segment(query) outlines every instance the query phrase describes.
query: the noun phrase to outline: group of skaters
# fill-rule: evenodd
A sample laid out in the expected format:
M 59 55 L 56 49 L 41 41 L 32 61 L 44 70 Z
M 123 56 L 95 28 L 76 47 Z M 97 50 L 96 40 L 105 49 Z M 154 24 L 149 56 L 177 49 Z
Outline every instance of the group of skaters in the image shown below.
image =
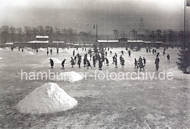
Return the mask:
M 69 64 L 70 62 L 72 69 L 76 64 L 80 69 L 82 65 L 84 68 L 91 69 L 94 67 L 94 68 L 98 66 L 98 70 L 102 70 L 103 65 L 108 66 L 110 65 L 110 59 L 108 59 L 108 53 L 109 51 L 111 55 L 112 53 L 112 51 L 107 48 L 103 48 L 99 50 L 95 50 L 89 49 L 87 52 L 86 48 L 84 49 L 82 49 L 82 51 L 86 51 L 84 55 L 82 56 L 81 54 L 77 53 L 78 49 L 74 50 L 73 49 L 72 56 L 69 61 Z M 125 67 L 124 51 L 122 51 L 118 59 L 118 55 L 116 52 L 112 57 L 112 64 L 116 67 L 114 68 L 118 68 L 118 62 L 119 62 L 121 67 Z M 134 67 L 139 70 L 142 71 L 146 70 L 145 69 L 146 63 L 146 58 L 141 56 L 137 59 L 136 57 L 134 60 Z M 152 51 L 149 50 L 151 49 L 146 49 L 146 52 L 149 52 L 155 55 L 156 56 L 155 61 L 155 68 L 157 72 L 159 70 L 160 58 L 159 59 L 160 53 L 155 50 L 157 49 L 152 49 Z M 64 59 L 61 64 L 62 68 L 64 69 L 65 67 L 66 59 Z M 50 63 L 52 69 L 54 66 L 53 58 L 52 60 L 50 57 Z M 126 49 L 127 52 L 129 57 L 131 57 L 131 50 Z M 168 61 L 170 61 L 170 56 L 168 53 L 167 56 L 166 55 Z M 166 53 L 166 49 L 163 50 L 163 55 L 165 55 Z M 50 48 L 50 53 L 52 53 L 51 49 Z
M 49 49 L 47 48 L 46 54 L 49 55 L 49 54 L 52 55 L 53 53 L 53 49 Z M 24 48 L 20 47 L 18 47 L 18 51 L 24 52 Z M 59 48 L 56 48 L 56 51 L 58 55 L 59 53 Z M 37 49 L 35 49 L 35 52 L 38 53 L 40 51 Z M 15 50 L 14 49 L 14 47 L 11 47 L 11 51 Z
M 140 69 L 140 71 L 145 70 L 146 60 L 144 56 L 142 59 L 141 55 L 138 60 L 135 58 L 134 61 L 135 68 Z
M 73 52 L 72 57 L 71 57 L 69 62 L 70 62 L 72 68 L 76 65 L 79 67 L 77 68 L 81 68 L 82 64 L 83 66 L 83 67 L 88 69 L 90 68 L 91 70 L 94 66 L 94 68 L 98 66 L 98 69 L 101 70 L 102 70 L 103 65 L 109 66 L 110 62 L 110 61 L 107 56 L 108 54 L 108 50 L 112 55 L 112 51 L 109 50 L 109 49 L 109 47 L 107 52 L 106 49 L 96 50 L 92 51 L 91 49 L 87 50 L 89 51 L 85 53 L 83 57 L 82 55 L 78 53 L 76 55 L 76 51 L 74 49 Z M 116 52 L 113 57 L 112 56 L 113 60 L 112 64 L 114 64 L 116 69 L 117 67 L 118 69 L 118 56 Z M 125 63 L 125 61 L 124 56 L 123 58 L 124 53 L 125 52 L 121 51 L 121 54 L 119 58 L 121 66 L 124 67 Z M 50 65 L 52 69 L 54 67 L 54 63 L 53 59 L 50 58 Z M 61 64 L 62 68 L 64 69 L 65 67 L 66 59 L 64 59 Z M 131 53 L 130 51 L 129 53 Z
M 86 48 L 82 48 L 82 51 L 85 51 L 83 58 L 81 54 L 77 53 L 78 49 L 77 47 L 76 50 L 73 50 L 72 56 L 70 59 L 70 63 L 72 68 L 76 65 L 78 65 L 78 68 L 81 68 L 81 64 L 82 66 L 88 69 L 90 68 L 91 70 L 94 66 L 94 69 L 98 64 L 98 69 L 101 70 L 102 70 L 103 65 L 109 66 L 110 62 L 110 61 L 107 56 L 108 56 L 108 52 L 109 52 L 111 56 L 113 52 L 108 48 L 97 49 L 92 50 L 92 49 L 87 50 Z M 114 68 L 118 68 L 118 60 L 119 60 L 121 67 L 123 67 L 125 66 L 124 51 L 122 50 L 120 55 L 118 59 L 118 54 L 116 52 L 112 57 L 112 64 L 116 67 Z M 141 70 L 139 71 L 143 71 L 145 70 L 146 62 L 146 58 L 141 56 L 137 59 L 138 58 L 134 58 L 134 66 L 135 68 Z M 147 53 L 151 53 L 156 56 L 155 61 L 155 68 L 157 72 L 159 70 L 160 58 L 160 53 L 155 49 L 146 48 L 146 51 Z M 48 49 L 47 47 L 47 55 L 51 54 L 52 56 L 53 52 L 52 48 Z M 54 63 L 53 59 L 50 58 L 50 65 L 52 69 L 54 67 Z M 61 65 L 64 70 L 65 67 L 66 59 L 63 59 Z M 128 50 L 126 47 L 126 51 L 127 51 L 129 57 L 131 57 L 131 50 Z M 166 56 L 168 62 L 170 62 L 170 55 L 168 54 Z M 164 48 L 163 51 L 163 56 L 165 56 L 166 52 L 166 48 Z M 20 48 L 19 46 L 18 50 L 24 52 L 24 48 Z M 57 54 L 59 54 L 59 48 L 56 49 Z M 38 53 L 38 49 L 36 49 L 36 53 Z M 14 48 L 11 47 L 12 52 Z M 83 65 L 82 63 L 83 61 Z

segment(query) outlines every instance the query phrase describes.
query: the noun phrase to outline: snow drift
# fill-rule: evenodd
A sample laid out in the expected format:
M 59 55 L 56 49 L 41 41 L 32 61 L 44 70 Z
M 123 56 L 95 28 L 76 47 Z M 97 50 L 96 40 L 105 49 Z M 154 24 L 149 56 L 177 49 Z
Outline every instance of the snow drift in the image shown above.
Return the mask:
M 41 52 L 48 51 L 44 48 L 39 48 L 39 51 L 43 51 Z
M 177 79 L 185 79 L 189 80 L 190 79 L 190 75 L 189 74 L 185 74 L 176 67 L 172 68 L 171 68 L 165 71 L 165 72 L 169 73 L 169 72 L 173 74 L 173 77 Z
M 79 81 L 83 79 L 83 76 L 80 74 L 76 72 L 72 71 L 70 72 L 64 72 L 60 73 L 57 79 L 57 80 L 62 81 L 74 82 Z
M 61 61 L 57 58 L 52 57 L 51 59 L 55 62 L 54 63 L 62 64 L 61 63 Z M 49 60 L 51 58 L 48 58 L 48 62 Z
M 23 51 L 26 53 L 24 54 L 31 55 L 35 55 L 35 53 L 31 51 L 27 50 Z
M 58 58 L 52 57 L 51 58 L 54 62 L 56 64 L 61 64 L 61 62 Z M 50 57 L 46 59 L 41 63 L 44 64 L 49 64 L 50 62 Z
M 73 98 L 71 97 L 62 89 L 55 83 L 46 83 L 40 87 L 37 88 L 18 103 L 17 108 L 21 113 L 39 114 L 44 113 L 51 113 L 65 111 L 71 109 L 76 106 L 78 102 Z

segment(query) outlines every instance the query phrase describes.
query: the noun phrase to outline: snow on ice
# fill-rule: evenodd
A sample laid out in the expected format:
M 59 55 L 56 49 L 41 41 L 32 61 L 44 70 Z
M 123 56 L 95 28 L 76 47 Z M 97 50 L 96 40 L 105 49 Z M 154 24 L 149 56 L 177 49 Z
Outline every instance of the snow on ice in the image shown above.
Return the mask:
M 59 74 L 58 80 L 66 81 L 70 82 L 74 82 L 79 81 L 83 79 L 83 76 L 76 72 L 72 71 L 70 72 L 63 72 Z

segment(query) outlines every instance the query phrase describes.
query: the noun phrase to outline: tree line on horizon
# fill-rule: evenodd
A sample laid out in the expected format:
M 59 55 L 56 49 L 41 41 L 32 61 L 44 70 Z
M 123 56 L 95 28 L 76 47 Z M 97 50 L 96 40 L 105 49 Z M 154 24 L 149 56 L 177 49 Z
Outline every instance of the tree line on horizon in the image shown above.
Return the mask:
M 96 40 L 96 35 L 90 32 L 83 32 L 85 31 L 78 32 L 75 30 L 71 28 L 61 28 L 49 26 L 39 26 L 33 27 L 29 26 L 21 27 L 17 27 L 4 25 L 0 27 L 0 40 L 3 45 L 3 43 L 12 42 L 25 42 L 35 40 L 35 36 L 38 35 L 45 35 L 49 36 L 51 42 L 52 40 L 56 41 L 75 42 L 92 42 Z M 157 41 L 168 42 L 172 45 L 177 43 L 179 45 L 183 43 L 184 41 L 184 31 L 175 31 L 171 29 L 167 30 L 159 30 L 161 29 L 153 30 L 144 30 L 144 32 L 133 29 L 128 32 L 129 33 L 121 32 L 118 30 L 113 30 L 113 34 L 108 36 L 98 34 L 98 38 L 101 39 L 107 39 L 109 36 L 109 39 L 113 39 L 126 38 L 136 40 Z M 186 32 L 186 40 L 190 40 L 190 32 Z
M 12 42 L 26 42 L 30 41 L 35 40 L 36 35 L 38 35 L 45 36 L 43 35 L 49 36 L 49 40 L 52 41 L 58 41 L 73 42 L 82 40 L 87 41 L 90 39 L 94 38 L 92 34 L 89 32 L 81 32 L 77 33 L 77 31 L 71 28 L 60 28 L 49 26 L 42 26 L 30 27 L 32 26 L 18 27 L 9 26 L 5 25 L 7 26 L 1 26 L 0 29 L 0 40 L 3 45 L 3 43 Z

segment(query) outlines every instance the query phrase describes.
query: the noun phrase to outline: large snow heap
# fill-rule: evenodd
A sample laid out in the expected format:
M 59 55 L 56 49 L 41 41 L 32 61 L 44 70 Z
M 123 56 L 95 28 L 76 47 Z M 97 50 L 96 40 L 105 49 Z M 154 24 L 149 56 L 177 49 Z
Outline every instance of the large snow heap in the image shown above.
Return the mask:
M 76 106 L 78 102 L 73 98 L 70 96 L 61 88 L 55 83 L 46 83 L 40 87 L 37 88 L 18 103 L 17 108 L 21 113 L 39 114 L 44 113 L 51 113 L 65 111 L 70 109 Z

